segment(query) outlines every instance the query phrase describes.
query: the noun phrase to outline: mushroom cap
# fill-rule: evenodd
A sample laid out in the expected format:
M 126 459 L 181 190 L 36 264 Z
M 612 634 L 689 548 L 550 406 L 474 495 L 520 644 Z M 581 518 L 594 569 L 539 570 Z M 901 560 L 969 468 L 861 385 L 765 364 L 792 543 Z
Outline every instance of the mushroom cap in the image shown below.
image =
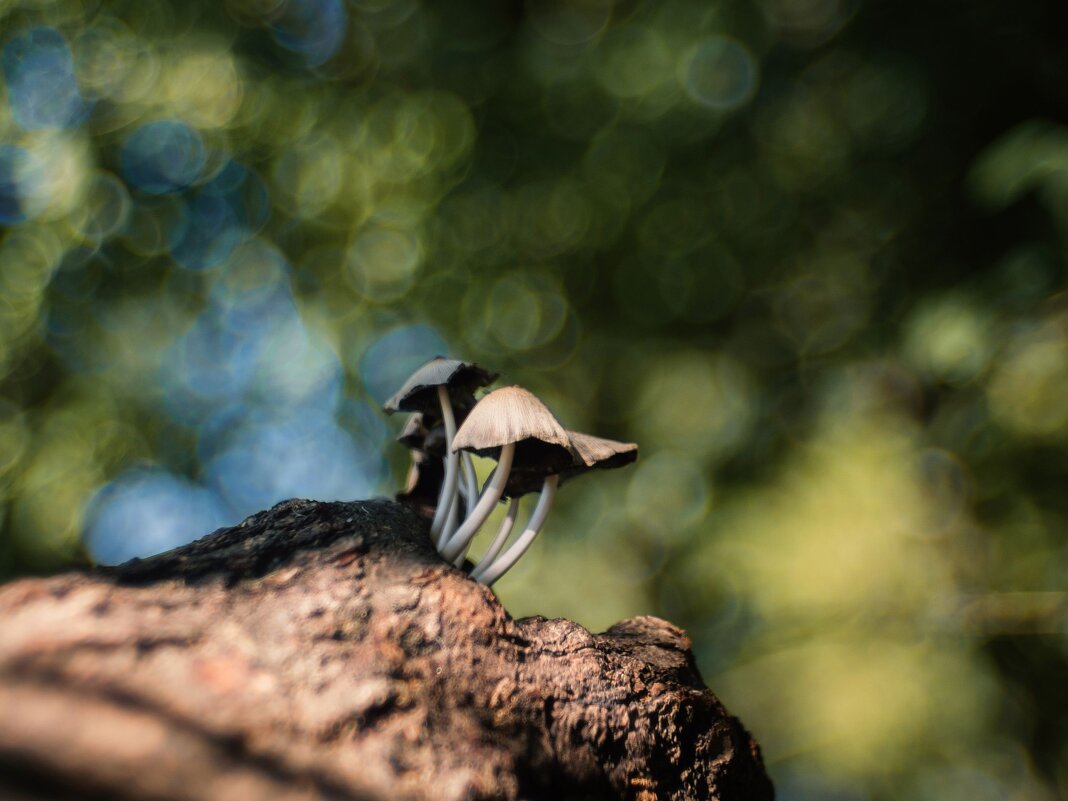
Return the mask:
M 613 469 L 634 462 L 637 458 L 638 447 L 636 443 L 628 443 L 611 440 L 568 430 L 574 457 L 570 464 L 554 471 L 560 475 L 561 483 L 595 469 Z M 509 497 L 515 497 L 540 490 L 547 473 L 527 470 L 521 468 L 511 473 L 504 494 Z
M 444 426 L 439 418 L 435 419 L 428 415 L 420 413 L 414 413 L 407 420 L 400 434 L 396 437 L 396 441 L 411 450 L 418 451 L 440 458 L 446 455 Z
M 423 422 L 423 413 L 413 413 L 407 419 L 400 433 L 395 439 L 395 441 L 412 450 L 421 450 L 428 432 Z
M 609 469 L 620 467 L 633 462 L 637 459 L 638 445 L 634 443 L 628 443 L 602 438 L 576 431 L 568 431 L 572 446 L 584 466 L 588 468 Z
M 522 387 L 508 386 L 489 392 L 475 405 L 454 437 L 452 445 L 453 450 L 466 449 L 482 455 L 497 451 L 504 445 L 511 443 L 520 444 L 530 440 L 561 448 L 570 453 L 571 444 L 567 433 L 549 409 L 534 395 Z
M 397 501 L 413 507 L 419 514 L 428 519 L 432 519 L 436 509 L 438 498 L 444 478 L 444 465 L 440 459 L 433 459 L 415 449 L 412 453 L 412 461 L 407 475 L 405 489 L 395 495 Z
M 512 497 L 539 489 L 545 477 L 559 472 L 576 461 L 567 432 L 547 407 L 533 394 L 517 385 L 494 390 L 483 397 L 469 413 L 453 440 L 453 450 L 467 449 L 483 456 L 499 458 L 501 446 L 514 442 L 515 450 L 504 496 Z
M 497 378 L 497 373 L 485 369 L 475 364 L 442 357 L 435 357 L 413 372 L 394 396 L 387 400 L 383 406 L 387 413 L 392 414 L 398 411 L 421 412 L 434 412 L 439 406 L 437 387 L 442 385 L 446 386 L 453 402 L 465 408 L 472 404 L 474 390 L 490 383 Z

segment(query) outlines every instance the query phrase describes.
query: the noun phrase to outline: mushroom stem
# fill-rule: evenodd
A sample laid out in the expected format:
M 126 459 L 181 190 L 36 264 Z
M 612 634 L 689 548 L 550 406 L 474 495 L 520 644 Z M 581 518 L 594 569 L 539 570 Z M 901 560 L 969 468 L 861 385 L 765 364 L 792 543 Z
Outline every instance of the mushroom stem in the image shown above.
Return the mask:
M 515 497 L 511 501 L 507 512 L 493 541 L 473 569 L 473 572 L 486 567 L 493 561 L 503 548 L 514 526 L 519 507 L 519 498 Z
M 464 520 L 475 507 L 478 501 L 492 482 L 493 476 L 496 472 L 496 467 L 491 472 L 480 493 L 470 456 L 466 451 L 460 451 L 461 465 L 467 464 L 471 466 L 471 478 L 474 479 L 473 484 L 474 492 L 472 497 L 465 493 L 465 501 Z M 461 552 L 452 562 L 454 566 L 461 568 L 475 537 L 471 537 Z M 450 540 L 455 531 L 459 521 L 455 523 L 450 520 L 448 536 Z
M 507 483 L 515 449 L 515 442 L 502 445 L 497 467 L 478 501 L 465 520 L 444 545 L 438 549 L 444 559 L 450 562 L 463 552 L 487 518 L 500 498 Z
M 478 499 L 477 479 L 475 483 L 475 491 L 473 498 L 469 492 L 468 481 L 461 482 L 457 480 L 461 485 L 453 495 L 447 519 L 439 538 L 441 544 L 447 543 L 460 524 L 474 506 Z M 465 451 L 460 453 L 460 467 L 464 465 L 463 457 L 467 455 Z M 461 555 L 457 564 L 462 563 L 463 556 Z M 463 511 L 461 515 L 461 500 L 463 504 Z
M 477 503 L 479 496 L 479 488 L 477 478 L 470 454 L 465 451 L 461 451 L 459 455 L 461 465 L 463 469 L 464 481 L 465 511 L 465 515 L 471 511 Z
M 458 480 L 458 456 L 451 448 L 452 441 L 456 433 L 456 423 L 447 389 L 444 385 L 438 385 L 437 390 L 445 428 L 445 440 L 446 454 L 444 479 L 431 527 L 431 537 L 439 549 L 444 545 L 445 539 L 443 535 L 456 492 Z
M 490 586 L 510 569 L 523 555 L 530 546 L 543 526 L 548 515 L 559 480 L 559 475 L 550 475 L 545 480 L 536 506 L 531 515 L 525 530 L 505 553 L 484 568 L 477 567 L 471 574 L 472 578 Z
M 458 492 L 453 494 L 446 521 L 441 536 L 443 540 L 451 536 L 459 524 L 460 502 L 460 495 Z

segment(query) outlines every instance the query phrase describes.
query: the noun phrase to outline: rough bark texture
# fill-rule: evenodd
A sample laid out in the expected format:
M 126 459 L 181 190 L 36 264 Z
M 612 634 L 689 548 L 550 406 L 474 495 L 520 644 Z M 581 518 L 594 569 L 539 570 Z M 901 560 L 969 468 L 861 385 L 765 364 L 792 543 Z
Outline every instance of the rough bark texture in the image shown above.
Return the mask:
M 597 635 L 568 620 L 511 619 L 490 590 L 442 562 L 428 542 L 426 521 L 393 502 L 326 503 L 290 501 L 174 551 L 113 568 L 16 582 L 0 589 L 0 798 L 49 799 L 443 799 L 772 799 L 756 742 L 703 685 L 683 631 L 652 616 L 628 619 Z

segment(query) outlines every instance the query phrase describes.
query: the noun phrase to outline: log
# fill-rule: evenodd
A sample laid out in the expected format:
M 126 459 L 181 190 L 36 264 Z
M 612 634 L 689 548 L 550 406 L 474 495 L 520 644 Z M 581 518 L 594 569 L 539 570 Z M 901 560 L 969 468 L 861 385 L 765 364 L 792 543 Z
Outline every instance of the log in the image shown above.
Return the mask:
M 441 560 L 429 541 L 426 520 L 403 505 L 383 500 L 330 504 L 293 499 L 182 547 L 151 558 L 42 579 L 24 579 L 0 587 L 0 799 L 156 799 L 154 800 L 330 799 L 384 800 L 539 799 L 772 799 L 773 791 L 754 739 L 704 686 L 684 632 L 661 619 L 637 616 L 596 635 L 568 619 L 511 618 L 490 590 Z

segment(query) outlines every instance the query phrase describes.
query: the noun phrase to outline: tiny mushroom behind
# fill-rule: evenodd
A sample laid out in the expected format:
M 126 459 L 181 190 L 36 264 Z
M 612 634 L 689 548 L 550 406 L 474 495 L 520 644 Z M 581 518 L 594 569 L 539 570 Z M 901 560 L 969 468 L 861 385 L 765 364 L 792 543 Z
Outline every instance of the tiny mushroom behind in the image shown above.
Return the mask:
M 410 450 L 411 461 L 405 483 L 405 489 L 396 494 L 396 499 L 411 506 L 422 515 L 432 519 L 436 510 L 444 476 L 444 427 L 439 424 L 429 431 L 425 427 L 423 413 L 412 413 L 408 418 L 396 441 Z
M 450 520 L 456 521 L 458 513 L 457 491 L 460 469 L 458 456 L 450 446 L 456 431 L 457 417 L 463 418 L 475 404 L 473 391 L 492 382 L 498 375 L 473 363 L 437 357 L 417 369 L 407 380 L 397 393 L 384 403 L 384 410 L 390 414 L 400 411 L 423 413 L 423 425 L 436 418 L 443 420 L 445 435 L 445 458 L 444 479 L 431 527 L 431 535 L 440 548 L 451 531 Z M 473 468 L 468 457 L 463 463 L 466 495 L 471 503 L 477 491 Z
M 411 461 L 406 478 L 404 490 L 396 494 L 395 499 L 412 507 L 421 515 L 429 519 L 433 519 L 444 477 L 444 466 L 442 461 L 431 457 L 419 450 L 412 450 Z

